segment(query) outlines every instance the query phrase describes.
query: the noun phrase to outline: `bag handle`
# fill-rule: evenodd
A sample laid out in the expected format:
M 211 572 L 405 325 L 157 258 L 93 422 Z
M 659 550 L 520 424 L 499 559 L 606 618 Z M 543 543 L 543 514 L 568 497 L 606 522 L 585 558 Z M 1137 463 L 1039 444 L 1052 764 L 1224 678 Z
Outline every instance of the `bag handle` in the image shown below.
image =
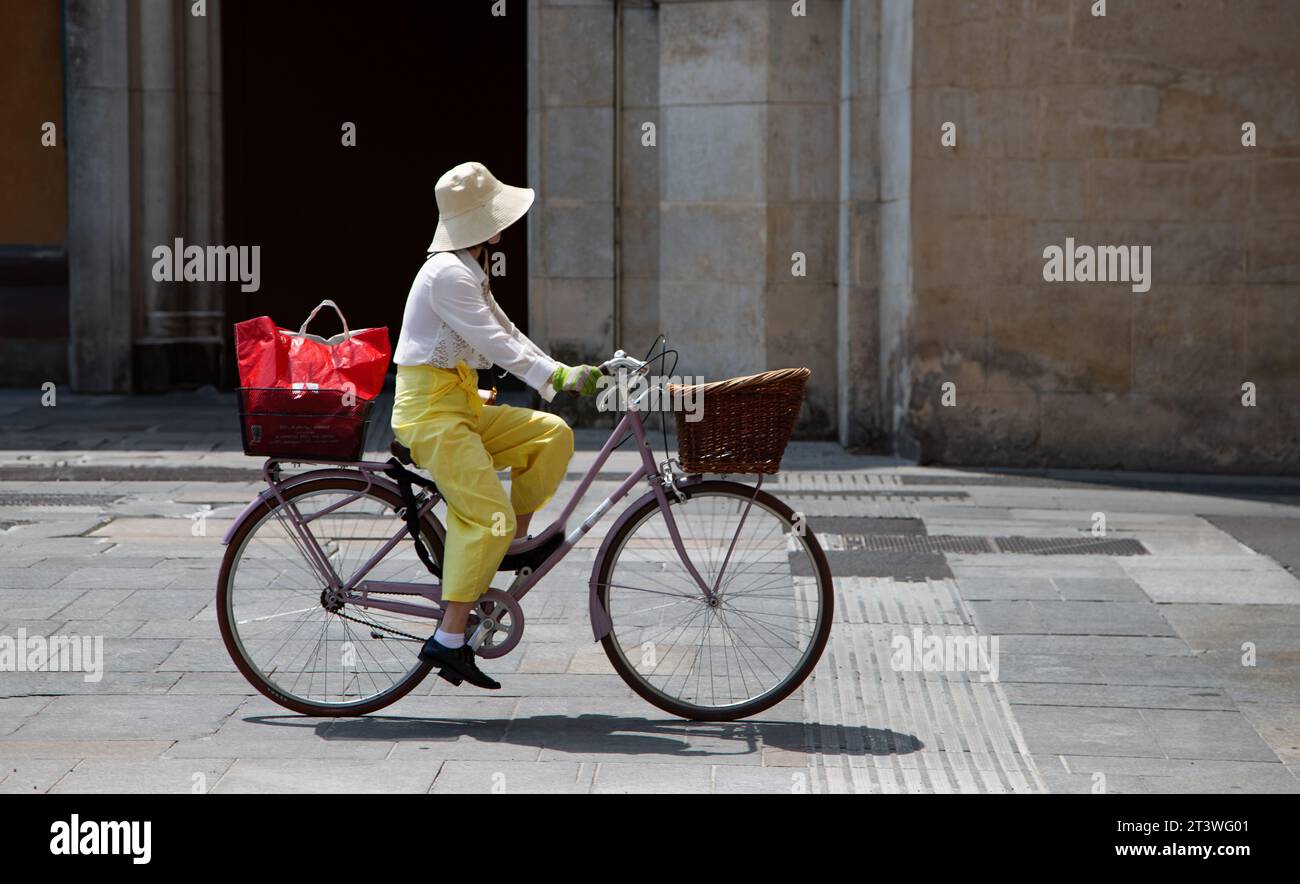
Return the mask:
M 327 306 L 334 309 L 342 323 L 344 332 L 344 339 L 349 339 L 351 335 L 346 319 L 341 310 L 334 301 L 327 299 L 321 302 L 313 309 L 298 331 L 298 335 L 304 335 L 309 324 L 316 316 L 322 308 Z

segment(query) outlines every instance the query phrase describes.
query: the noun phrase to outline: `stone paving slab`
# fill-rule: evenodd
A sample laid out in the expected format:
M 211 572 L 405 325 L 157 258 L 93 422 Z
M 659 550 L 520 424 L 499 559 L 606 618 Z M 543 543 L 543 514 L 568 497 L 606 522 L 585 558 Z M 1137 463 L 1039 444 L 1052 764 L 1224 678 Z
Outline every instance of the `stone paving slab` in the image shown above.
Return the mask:
M 227 769 L 212 790 L 216 793 L 370 793 L 374 794 L 427 793 L 437 775 L 437 769 L 383 760 L 352 760 L 345 764 L 319 759 L 283 759 L 239 758 Z
M 1106 794 L 1141 794 L 1268 793 L 1295 794 L 1300 792 L 1300 782 L 1283 764 L 1275 763 L 1132 759 L 1104 757 L 1061 756 L 1038 759 L 1045 778 L 1055 792 L 1066 794 L 1095 794 L 1100 786 Z
M 70 760 L 40 760 L 0 757 L 0 794 L 28 794 L 50 792 L 78 762 Z
M 1241 711 L 1259 734 L 1274 751 L 1282 762 L 1289 764 L 1300 764 L 1300 704 L 1265 704 L 1244 702 L 1239 704 Z
M 1005 685 L 1006 696 L 1012 705 L 1093 707 L 1106 708 L 1132 708 L 1158 710 L 1202 710 L 1235 711 L 1238 707 L 1225 692 L 1218 688 L 1098 684 L 1022 684 L 1010 683 Z
M 49 791 L 56 793 L 204 794 L 212 791 L 235 762 L 227 759 L 209 762 L 174 759 L 155 759 L 139 761 L 84 759 L 64 775 Z

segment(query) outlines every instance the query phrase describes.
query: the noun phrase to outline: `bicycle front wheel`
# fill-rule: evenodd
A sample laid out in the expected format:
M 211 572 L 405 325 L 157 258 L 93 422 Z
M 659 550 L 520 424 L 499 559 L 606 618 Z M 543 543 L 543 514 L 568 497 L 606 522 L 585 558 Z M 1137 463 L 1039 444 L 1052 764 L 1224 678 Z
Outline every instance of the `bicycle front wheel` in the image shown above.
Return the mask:
M 693 720 L 724 721 L 747 717 L 774 706 L 795 690 L 815 667 L 830 634 L 833 611 L 833 584 L 826 558 L 812 532 L 789 507 L 769 494 L 737 482 L 703 481 L 684 489 L 685 501 L 668 498 L 681 541 L 697 572 L 717 593 L 712 604 L 681 561 L 658 501 L 647 501 L 611 539 L 606 557 L 598 567 L 598 595 L 613 624 L 602 645 L 613 666 L 635 692 L 662 710 Z

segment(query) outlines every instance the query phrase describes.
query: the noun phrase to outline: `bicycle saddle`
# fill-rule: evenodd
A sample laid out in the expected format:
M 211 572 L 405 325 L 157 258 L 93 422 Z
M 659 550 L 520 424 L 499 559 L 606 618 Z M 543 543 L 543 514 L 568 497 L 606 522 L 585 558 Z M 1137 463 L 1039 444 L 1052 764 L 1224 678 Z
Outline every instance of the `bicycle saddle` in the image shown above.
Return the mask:
M 414 465 L 411 453 L 409 448 L 394 440 L 390 446 L 390 452 L 398 461 L 404 465 Z

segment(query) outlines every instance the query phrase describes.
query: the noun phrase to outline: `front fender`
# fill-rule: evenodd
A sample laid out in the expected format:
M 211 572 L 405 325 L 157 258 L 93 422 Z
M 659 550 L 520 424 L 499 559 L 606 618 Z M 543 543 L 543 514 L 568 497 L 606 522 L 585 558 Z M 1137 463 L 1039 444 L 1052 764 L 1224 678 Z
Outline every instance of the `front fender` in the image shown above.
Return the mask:
M 282 493 L 305 482 L 328 478 L 364 478 L 363 474 L 354 469 L 329 468 L 308 471 L 285 478 L 279 486 Z M 268 487 L 253 500 L 229 526 L 222 539 L 222 545 L 228 545 L 239 527 L 276 497 L 275 489 Z M 379 475 L 372 475 L 372 485 L 385 487 L 395 493 L 401 494 L 395 483 Z
M 604 561 L 609 552 L 613 539 L 619 535 L 622 528 L 650 502 L 657 502 L 658 493 L 655 488 L 651 488 L 631 503 L 613 524 L 607 533 L 595 559 L 589 582 L 589 602 L 590 620 L 595 641 L 600 641 L 608 635 L 612 627 L 612 622 L 599 599 L 598 590 L 600 572 Z M 686 491 L 703 481 L 703 476 L 696 475 L 678 483 L 677 488 Z

